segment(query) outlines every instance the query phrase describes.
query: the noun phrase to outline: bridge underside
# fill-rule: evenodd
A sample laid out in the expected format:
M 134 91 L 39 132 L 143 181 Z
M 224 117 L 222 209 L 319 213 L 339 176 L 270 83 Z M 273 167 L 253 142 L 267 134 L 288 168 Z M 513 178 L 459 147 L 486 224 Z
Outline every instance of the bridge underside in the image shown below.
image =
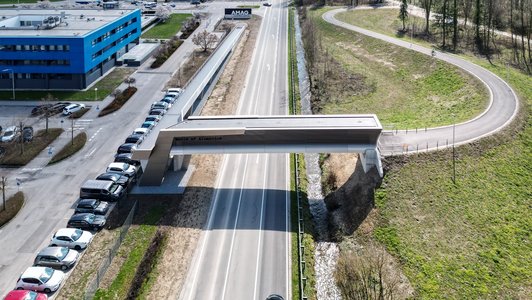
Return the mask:
M 143 145 L 133 153 L 133 158 L 146 161 L 145 171 L 140 181 L 140 185 L 160 185 L 167 169 L 171 166 L 179 168 L 183 155 L 196 154 L 264 153 L 360 153 L 363 165 L 366 172 L 372 167 L 376 167 L 382 177 L 382 168 L 377 144 L 382 128 L 375 115 L 312 115 L 310 116 L 235 116 L 215 117 L 192 117 L 178 124 L 160 131 L 155 144 L 151 147 L 147 145 Z

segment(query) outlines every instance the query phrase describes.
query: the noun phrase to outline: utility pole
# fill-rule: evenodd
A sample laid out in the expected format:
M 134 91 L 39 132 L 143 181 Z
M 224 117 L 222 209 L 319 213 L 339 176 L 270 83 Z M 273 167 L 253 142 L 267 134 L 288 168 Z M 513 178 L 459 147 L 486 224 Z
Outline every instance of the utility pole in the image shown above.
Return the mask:
M 455 127 L 456 123 L 454 123 L 453 126 L 453 146 L 452 150 L 453 164 L 453 173 L 452 180 L 455 185 L 456 183 L 456 166 L 455 149 Z
M 23 154 L 24 152 L 24 144 L 23 129 L 23 125 L 22 121 L 20 121 L 19 126 L 19 130 L 20 134 L 19 138 L 20 142 L 20 148 L 21 150 L 20 154 Z
M 7 181 L 7 177 L 3 176 L 0 179 L 0 183 L 2 191 L 3 201 L 3 206 L 2 211 L 6 210 L 6 202 L 5 189 Z
M 74 133 L 74 119 L 71 119 L 71 145 L 73 145 Z

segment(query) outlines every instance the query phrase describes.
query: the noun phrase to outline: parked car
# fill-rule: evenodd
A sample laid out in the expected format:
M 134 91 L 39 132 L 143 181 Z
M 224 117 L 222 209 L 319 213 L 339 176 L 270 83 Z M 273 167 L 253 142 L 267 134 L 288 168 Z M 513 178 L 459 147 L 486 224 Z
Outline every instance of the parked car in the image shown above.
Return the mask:
M 63 111 L 63 115 L 69 115 L 80 110 L 85 108 L 85 104 L 80 104 L 74 103 L 76 104 L 71 104 L 65 107 L 64 107 Z
M 169 104 L 163 101 L 157 101 L 159 102 L 155 102 L 151 105 L 151 109 L 161 109 L 168 110 L 169 108 Z
M 120 145 L 118 149 L 117 148 L 117 153 L 130 153 L 134 150 L 136 149 L 136 144 L 132 143 L 125 143 L 121 145 Z
M 87 199 L 96 199 L 106 201 L 118 201 L 124 197 L 126 190 L 120 185 L 108 180 L 88 180 L 80 187 L 80 198 Z
M 17 282 L 16 289 L 20 289 L 37 291 L 41 292 L 50 293 L 56 291 L 62 283 L 64 279 L 65 275 L 63 272 L 47 267 L 28 267 L 20 277 Z
M 171 108 L 173 103 L 176 101 L 176 98 L 168 97 L 166 97 L 162 99 L 161 98 L 160 102 L 164 102 L 168 104 L 168 108 Z
M 150 115 L 145 118 L 145 121 L 149 121 L 156 122 L 156 123 L 160 122 L 161 118 L 160 116 L 156 115 Z
M 271 6 L 271 3 L 267 2 L 264 2 L 263 5 L 264 6 L 268 7 Z
M 46 247 L 39 252 L 36 257 L 34 261 L 34 266 L 41 266 L 53 268 L 58 268 L 62 270 L 66 270 L 72 267 L 77 261 L 79 257 L 79 252 L 75 250 L 70 249 L 67 247 Z
M 166 110 L 157 108 L 154 108 L 149 111 L 149 115 L 156 115 L 163 116 L 166 112 Z
M 51 107 L 48 110 L 48 114 L 51 115 L 53 115 L 62 112 L 64 108 L 71 104 L 70 102 L 59 102 L 57 103 L 56 103 Z
M 14 140 L 19 134 L 19 128 L 15 126 L 11 126 L 7 128 L 6 128 L 1 138 L 0 139 L 1 142 L 10 142 Z
M 35 291 L 21 290 L 13 290 L 8 293 L 4 299 L 5 300 L 47 300 L 48 298 L 46 294 L 34 292 Z
M 141 134 L 146 135 L 149 131 L 148 129 L 144 128 L 137 128 L 131 133 L 134 134 Z
M 106 202 L 101 201 L 97 199 L 79 199 L 79 201 L 75 209 L 75 213 L 92 213 L 98 215 L 104 215 L 108 212 L 109 208 L 109 204 Z
M 31 112 L 31 116 L 37 116 L 45 113 L 46 112 L 51 108 L 52 108 L 53 104 L 49 103 L 51 104 L 45 104 L 39 105 L 33 108 Z
M 131 134 L 125 139 L 125 143 L 132 143 L 139 144 L 143 141 L 144 137 L 144 135 L 142 134 Z
M 96 215 L 91 213 L 78 213 L 80 214 L 75 214 L 71 217 L 67 223 L 67 227 L 72 228 L 82 229 L 95 230 L 99 230 L 103 228 L 106 223 L 106 219 L 105 216 Z
M 23 142 L 28 142 L 32 141 L 33 137 L 33 127 L 24 127 L 22 131 L 22 136 Z
M 125 189 L 127 188 L 130 182 L 130 178 L 124 175 L 118 173 L 110 172 L 100 174 L 97 178 L 96 176 L 96 180 L 110 181 L 116 184 L 121 186 Z
M 115 157 L 114 162 L 121 162 L 130 164 L 138 167 L 141 165 L 140 161 L 132 159 L 132 154 L 130 153 L 124 153 L 120 154 L 116 154 Z
M 107 167 L 106 172 L 115 172 L 127 176 L 127 177 L 135 179 L 137 174 L 137 167 L 134 166 L 126 163 L 117 162 L 113 162 Z
M 170 88 L 167 90 L 167 94 L 171 93 L 175 93 L 180 94 L 184 91 L 182 88 Z
M 152 121 L 146 121 L 142 123 L 141 128 L 146 128 L 150 130 L 156 125 L 156 123 Z
M 89 232 L 78 229 L 72 228 L 64 228 L 58 230 L 53 236 L 50 241 L 50 246 L 62 246 L 77 250 L 85 249 L 92 240 L 93 234 Z

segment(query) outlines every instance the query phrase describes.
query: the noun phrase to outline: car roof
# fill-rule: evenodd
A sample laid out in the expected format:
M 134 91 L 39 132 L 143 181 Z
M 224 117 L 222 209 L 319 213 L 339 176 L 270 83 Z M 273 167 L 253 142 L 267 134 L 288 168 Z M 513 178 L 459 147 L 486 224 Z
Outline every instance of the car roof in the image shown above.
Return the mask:
M 74 103 L 72 104 L 70 104 L 65 107 L 66 108 L 73 108 L 78 106 L 81 104 Z
M 124 168 L 127 163 L 119 162 L 113 162 L 108 165 L 108 168 Z
M 95 188 L 109 188 L 113 183 L 108 181 L 102 180 L 87 180 L 82 186 L 81 188 L 90 188 L 88 189 Z
M 120 175 L 116 173 L 108 172 L 104 173 L 103 173 L 97 176 L 97 180 L 103 180 L 100 178 L 110 179 L 114 179 L 111 177 L 116 177 L 116 179 L 118 179 Z
M 137 128 L 133 131 L 135 132 L 139 131 L 148 132 L 149 130 L 145 128 L 140 127 L 138 128 Z
M 59 229 L 56 233 L 55 236 L 68 236 L 68 237 L 72 236 L 73 233 L 79 229 L 73 228 L 61 228 L 63 229 Z
M 95 203 L 99 201 L 100 200 L 94 199 L 80 199 L 78 203 L 78 205 L 83 204 L 89 204 L 93 205 Z
M 94 215 L 90 213 L 78 213 L 73 215 L 72 215 L 70 219 L 70 221 L 77 220 L 75 221 L 80 220 L 84 220 L 90 216 L 90 215 Z
M 5 131 L 13 131 L 18 127 L 14 126 L 10 126 L 6 128 Z
M 37 267 L 31 266 L 33 267 L 28 267 L 23 273 L 21 276 L 21 278 L 39 278 L 42 274 L 45 271 L 46 267 Z
M 43 249 L 37 254 L 40 256 L 52 256 L 56 257 L 62 255 L 61 250 L 66 247 L 47 247 Z

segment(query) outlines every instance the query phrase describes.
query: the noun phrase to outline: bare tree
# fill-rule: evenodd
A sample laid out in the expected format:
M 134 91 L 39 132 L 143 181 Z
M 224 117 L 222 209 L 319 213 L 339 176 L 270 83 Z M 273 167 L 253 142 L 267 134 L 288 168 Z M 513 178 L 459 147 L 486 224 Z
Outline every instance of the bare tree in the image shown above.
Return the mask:
M 133 77 L 127 77 L 124 81 L 124 83 L 128 84 L 128 88 L 130 88 L 132 84 L 134 84 L 136 81 L 137 80 Z
M 122 92 L 122 90 L 118 88 L 117 88 L 111 93 L 111 97 L 112 96 L 115 98 L 119 96 Z
M 386 267 L 390 264 L 390 260 L 383 249 L 374 245 L 370 245 L 359 252 L 361 253 L 350 253 L 342 252 L 338 260 L 335 275 L 336 282 L 343 299 L 391 300 L 396 298 L 398 293 L 399 276 Z
M 195 45 L 200 46 L 203 50 L 203 52 L 205 52 L 210 48 L 218 41 L 218 37 L 214 34 L 210 33 L 206 30 L 196 34 L 192 37 L 192 40 Z
M 158 6 L 156 9 L 155 15 L 160 21 L 164 23 L 165 21 L 169 19 L 171 12 L 169 8 L 164 6 Z
M 399 18 L 402 22 L 402 30 L 404 33 L 406 26 L 405 28 L 405 23 L 408 18 L 408 5 L 407 0 L 402 0 L 401 2 L 399 14 Z
M 432 8 L 433 2 L 433 0 L 421 0 L 421 6 L 425 11 L 425 34 L 428 35 L 429 35 L 430 31 L 430 23 L 429 25 L 430 17 L 430 13 Z
M 46 105 L 43 110 L 43 115 L 45 119 L 45 133 L 48 133 L 49 123 L 49 118 L 53 113 L 48 105 L 51 105 L 50 101 L 51 102 L 57 100 L 49 93 L 43 98 L 41 98 L 42 105 Z

